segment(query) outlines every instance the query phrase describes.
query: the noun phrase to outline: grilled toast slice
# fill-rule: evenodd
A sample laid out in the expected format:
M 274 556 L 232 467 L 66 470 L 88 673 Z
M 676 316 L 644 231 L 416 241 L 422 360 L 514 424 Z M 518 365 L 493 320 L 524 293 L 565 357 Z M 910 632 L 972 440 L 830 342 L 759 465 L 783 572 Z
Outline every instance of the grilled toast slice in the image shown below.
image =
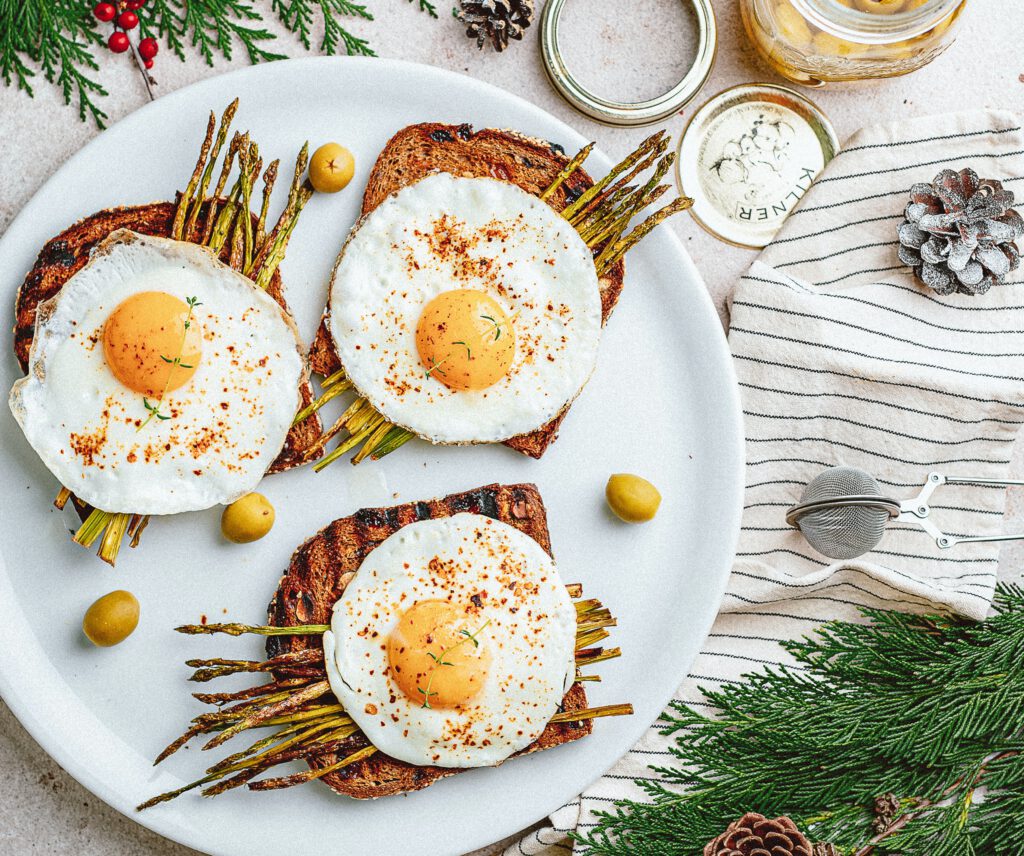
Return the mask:
M 313 623 L 330 624 L 333 607 L 365 557 L 386 538 L 405 525 L 418 520 L 447 517 L 460 512 L 481 513 L 511 525 L 533 538 L 550 554 L 551 550 L 544 505 L 536 487 L 530 484 L 492 485 L 426 502 L 408 503 L 388 508 L 366 509 L 331 523 L 297 549 L 268 609 L 268 624 L 279 626 Z M 460 773 L 459 769 L 412 765 L 378 753 L 321 778 L 336 792 L 360 799 L 370 799 L 422 789 L 441 778 Z M 520 754 L 526 754 L 576 740 L 592 732 L 593 722 L 587 721 L 549 724 L 538 740 Z M 269 637 L 267 644 L 268 657 L 322 645 L 320 637 Z M 582 684 L 575 682 L 564 698 L 561 709 L 571 711 L 587 708 L 587 698 Z M 316 768 L 323 768 L 341 760 L 337 755 L 322 755 L 309 761 Z
M 69 278 L 86 264 L 94 247 L 117 229 L 125 228 L 142 234 L 163 237 L 170 236 L 176 205 L 171 202 L 158 202 L 145 205 L 122 207 L 103 210 L 80 220 L 46 243 L 18 291 L 15 308 L 14 351 L 23 371 L 27 371 L 29 352 L 34 335 L 37 306 L 55 295 Z M 311 446 L 323 431 L 319 415 L 314 414 L 291 428 L 281 452 L 268 472 L 280 472 L 305 463 L 304 451 Z M 267 292 L 287 311 L 279 269 L 274 273 Z M 301 388 L 303 406 L 313 401 L 313 389 L 306 379 Z
M 475 132 L 469 124 L 422 123 L 406 127 L 394 135 L 380 154 L 370 175 L 363 197 L 362 214 L 366 215 L 391 194 L 433 172 L 442 171 L 465 177 L 490 177 L 512 182 L 531 194 L 538 195 L 550 185 L 568 160 L 561 146 L 506 130 L 485 129 Z M 553 441 L 571 403 L 544 427 L 508 440 L 504 444 L 534 458 L 540 458 Z M 310 350 L 311 369 L 325 377 L 342 368 L 330 337 L 326 312 Z M 600 280 L 603 323 L 608 321 L 623 287 L 624 263 L 620 260 Z M 594 183 L 584 169 L 578 169 L 547 202 L 560 212 Z

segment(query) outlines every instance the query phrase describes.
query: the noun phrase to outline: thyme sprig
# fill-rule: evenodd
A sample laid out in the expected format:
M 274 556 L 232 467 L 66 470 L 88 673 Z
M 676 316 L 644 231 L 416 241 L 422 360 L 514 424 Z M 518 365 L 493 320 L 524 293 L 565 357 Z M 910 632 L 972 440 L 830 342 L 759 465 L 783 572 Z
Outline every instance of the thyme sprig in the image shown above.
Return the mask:
M 149 414 L 136 431 L 141 431 L 155 418 L 162 421 L 169 420 L 171 416 L 163 413 L 160 409 L 172 383 L 175 368 L 192 368 L 192 365 L 182 363 L 182 358 L 195 307 L 203 305 L 196 296 L 190 296 L 185 299 L 188 309 L 184 322 L 176 356 L 172 358 L 161 354 L 161 359 L 170 365 L 165 383 L 162 391 L 155 404 L 143 396 L 143 405 Z
M 463 646 L 467 642 L 472 642 L 475 649 L 480 646 L 478 635 L 491 623 L 490 618 L 475 631 L 471 632 L 464 629 L 459 630 L 459 635 L 463 637 L 442 651 L 438 656 L 429 651 L 425 652 L 435 664 L 431 670 L 425 688 L 417 687 L 417 690 L 425 697 L 420 709 L 431 709 L 430 698 L 438 693 L 430 691 L 439 667 L 446 666 L 454 666 L 454 664 L 446 659 L 451 654 Z

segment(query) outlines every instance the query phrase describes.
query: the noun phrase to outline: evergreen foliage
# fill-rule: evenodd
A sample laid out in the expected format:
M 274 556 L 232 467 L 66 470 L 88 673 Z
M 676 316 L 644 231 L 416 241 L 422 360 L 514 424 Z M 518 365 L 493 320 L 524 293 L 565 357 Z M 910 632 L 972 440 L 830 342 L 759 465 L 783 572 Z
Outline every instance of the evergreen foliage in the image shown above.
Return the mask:
M 59 87 L 66 104 L 76 103 L 81 119 L 92 118 L 100 128 L 107 115 L 97 102 L 108 93 L 95 79 L 99 68 L 96 51 L 105 52 L 106 29 L 102 29 L 92 16 L 92 0 L 0 0 L 0 76 L 6 86 L 14 86 L 33 96 L 33 80 L 40 72 L 45 80 Z M 194 47 L 209 66 L 217 55 L 230 60 L 240 45 L 251 63 L 281 59 L 285 56 L 270 49 L 276 36 L 264 26 L 264 17 L 251 0 L 149 0 L 139 14 L 139 36 L 159 39 L 182 61 L 187 60 L 186 47 Z M 321 53 L 376 56 L 368 41 L 351 33 L 342 22 L 347 18 L 374 20 L 367 8 L 354 0 L 272 0 L 270 7 L 287 29 L 296 35 L 307 50 L 313 49 L 314 33 L 322 26 L 322 35 L 317 46 Z M 419 9 L 437 18 L 435 9 L 428 0 L 419 0 Z
M 679 704 L 666 718 L 676 739 L 676 765 L 659 769 L 668 785 L 641 781 L 652 803 L 623 803 L 581 839 L 596 854 L 611 856 L 699 856 L 704 844 L 749 809 L 771 816 L 789 815 L 812 840 L 831 842 L 846 856 L 1021 856 L 1024 852 L 1024 655 L 1024 589 L 1008 585 L 997 588 L 993 616 L 983 623 L 873 609 L 862 610 L 868 623 L 833 622 L 822 627 L 811 638 L 783 645 L 799 661 L 796 668 L 771 669 L 704 695 L 720 712 L 712 719 Z M 875 799 L 890 792 L 900 801 L 896 816 L 879 821 L 873 810 Z

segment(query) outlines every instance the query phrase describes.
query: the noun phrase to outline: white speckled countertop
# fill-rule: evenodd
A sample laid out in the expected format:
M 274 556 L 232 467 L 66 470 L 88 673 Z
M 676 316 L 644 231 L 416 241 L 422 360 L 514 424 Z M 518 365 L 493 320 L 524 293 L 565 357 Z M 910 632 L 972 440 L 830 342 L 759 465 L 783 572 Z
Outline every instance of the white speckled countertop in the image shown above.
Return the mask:
M 809 93 L 831 118 L 842 140 L 865 123 L 986 105 L 1024 111 L 1024 53 L 1011 34 L 1024 32 L 1024 7 L 1019 0 L 971 0 L 959 42 L 929 67 L 905 78 Z M 164 840 L 123 817 L 89 794 L 47 757 L 0 702 L 0 853 L 94 856 L 185 856 L 193 851 Z M 566 59 L 584 82 L 614 97 L 632 99 L 654 95 L 680 76 L 690 56 L 692 27 L 684 5 L 672 0 L 569 0 L 564 19 Z M 352 30 L 369 39 L 379 54 L 449 68 L 515 91 L 593 137 L 610 155 L 622 155 L 650 131 L 603 128 L 575 113 L 549 86 L 541 64 L 536 31 L 501 55 L 477 52 L 448 13 L 448 3 L 438 3 L 441 19 L 433 21 L 402 0 L 366 0 L 377 20 L 353 22 Z M 62 106 L 56 90 L 40 82 L 34 101 L 11 88 L 0 88 L 0 232 L 54 169 L 98 132 L 91 124 L 78 123 L 75 112 Z M 694 107 L 716 92 L 739 83 L 777 79 L 758 63 L 740 25 L 737 0 L 713 0 L 719 22 L 720 40 L 716 69 Z M 734 282 L 756 254 L 717 242 L 684 215 L 671 222 L 698 266 L 720 311 Z M 142 105 L 148 96 L 130 59 L 104 54 L 101 81 L 113 94 L 104 102 L 113 122 Z M 161 54 L 154 70 L 163 93 L 244 63 L 242 59 L 208 68 L 195 56 L 186 64 Z M 1024 545 L 1006 545 L 999 570 L 1006 576 L 1018 576 L 1024 563 Z M 1024 530 L 1024 491 L 1011 494 L 1008 527 Z M 269 21 L 270 28 L 283 34 L 275 48 L 292 56 L 306 55 L 298 41 Z M 1018 444 L 1014 468 L 1017 478 L 1024 476 L 1024 457 Z M 692 109 L 666 123 L 678 134 Z M 270 19 L 269 0 L 255 0 Z

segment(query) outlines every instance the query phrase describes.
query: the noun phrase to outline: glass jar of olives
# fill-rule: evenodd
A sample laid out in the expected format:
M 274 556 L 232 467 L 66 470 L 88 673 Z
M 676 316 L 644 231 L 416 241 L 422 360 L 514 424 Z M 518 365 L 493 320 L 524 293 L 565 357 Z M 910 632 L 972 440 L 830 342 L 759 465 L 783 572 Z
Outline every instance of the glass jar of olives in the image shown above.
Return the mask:
M 745 28 L 756 47 L 774 69 L 789 79 L 808 86 L 820 86 L 826 83 L 896 76 L 911 72 L 929 63 L 954 41 L 966 0 L 739 0 Z

